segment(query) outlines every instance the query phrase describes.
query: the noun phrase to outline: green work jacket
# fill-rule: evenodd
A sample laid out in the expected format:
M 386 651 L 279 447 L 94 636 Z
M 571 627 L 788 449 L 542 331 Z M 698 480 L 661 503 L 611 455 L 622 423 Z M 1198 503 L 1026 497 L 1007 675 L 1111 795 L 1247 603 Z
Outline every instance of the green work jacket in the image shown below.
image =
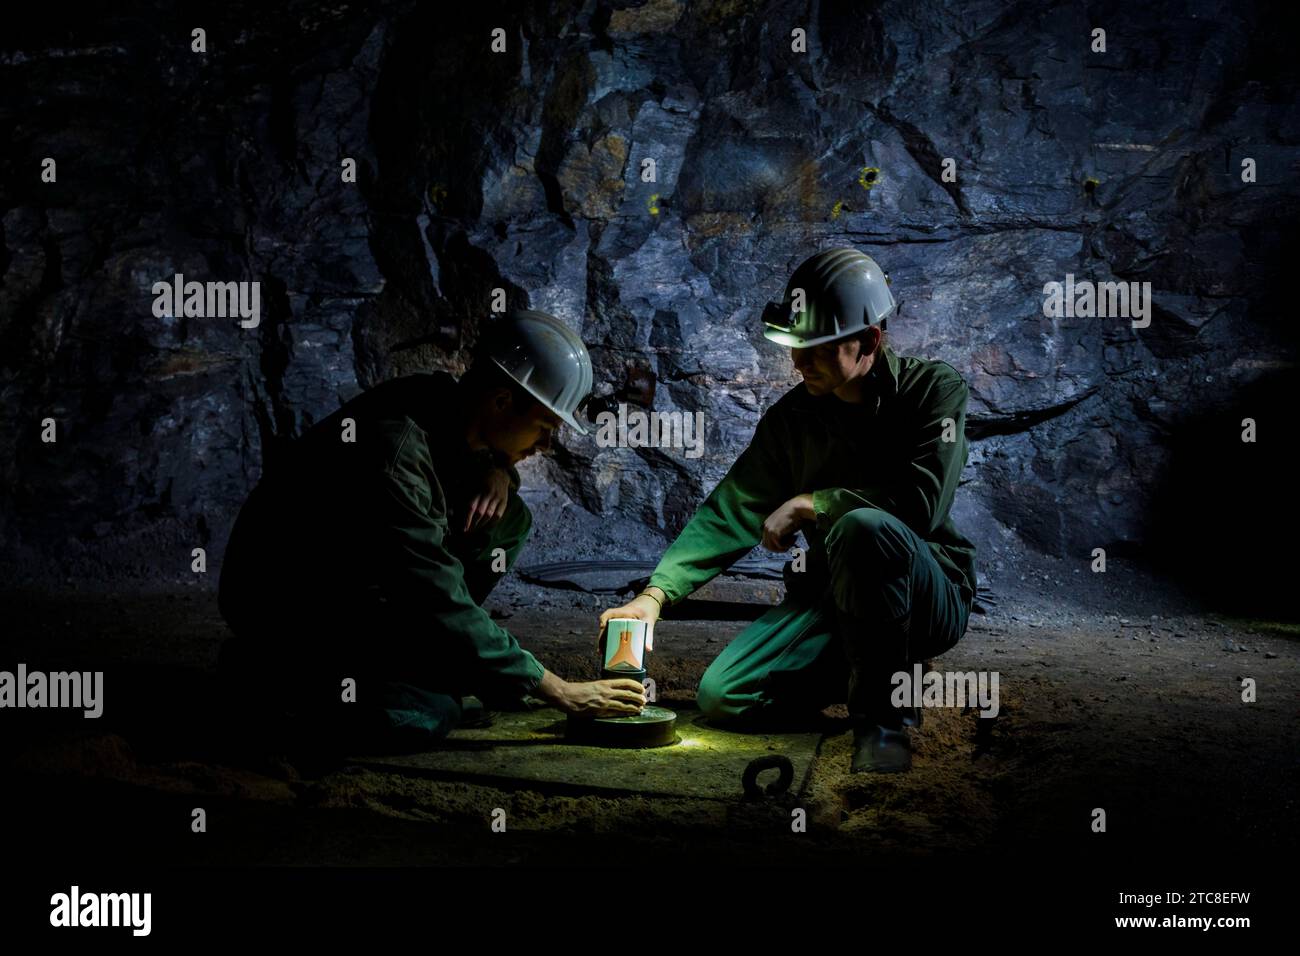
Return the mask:
M 480 605 L 502 571 L 500 545 L 512 562 L 531 528 L 532 516 L 518 495 L 519 474 L 512 468 L 508 511 L 489 532 L 462 534 L 465 506 L 491 463 L 467 447 L 458 384 L 452 376 L 441 372 L 412 375 L 384 382 L 352 400 L 281 451 L 241 510 L 222 566 L 220 608 L 236 632 L 255 632 L 264 640 L 292 639 L 309 648 L 312 642 L 280 631 L 311 626 L 347 645 L 348 660 L 367 661 L 367 644 L 417 670 L 425 665 L 441 673 L 406 673 L 407 682 L 426 687 L 462 687 L 467 692 L 517 697 L 535 690 L 544 672 L 541 664 Z
M 838 519 L 854 509 L 873 506 L 894 515 L 925 540 L 944 573 L 959 586 L 969 607 L 976 590 L 975 546 L 955 528 L 949 512 L 969 450 L 964 428 L 968 389 L 957 370 L 946 362 L 897 355 L 888 344 L 868 375 L 865 403 L 847 403 L 832 394 L 813 397 L 802 383 L 781 397 L 760 419 L 751 442 L 663 555 L 648 583 L 663 590 L 670 603 L 686 597 L 759 544 L 764 520 L 786 500 L 811 492 L 817 521 L 803 529 L 809 544 L 807 577 L 825 579 L 814 570 L 826 567 L 825 536 Z

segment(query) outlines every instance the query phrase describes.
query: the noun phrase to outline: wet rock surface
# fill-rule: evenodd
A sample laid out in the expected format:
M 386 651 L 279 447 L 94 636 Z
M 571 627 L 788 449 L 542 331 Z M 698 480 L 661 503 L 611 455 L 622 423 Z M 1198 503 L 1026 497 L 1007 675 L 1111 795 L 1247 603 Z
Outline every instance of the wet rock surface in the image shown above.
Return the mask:
M 552 457 L 525 466 L 525 496 L 539 519 L 526 561 L 654 558 L 746 443 L 761 412 L 797 381 L 787 352 L 763 340 L 756 315 L 800 260 L 820 246 L 853 243 L 882 262 L 904 307 L 888 331 L 899 352 L 950 361 L 970 384 L 971 459 L 953 516 L 980 548 L 982 578 L 1014 591 L 1027 549 L 1071 560 L 1086 571 L 1094 548 L 1158 560 L 1204 547 L 1206 528 L 1187 519 L 1211 494 L 1242 509 L 1223 546 L 1240 553 L 1295 525 L 1267 507 L 1284 483 L 1281 416 L 1296 355 L 1286 282 L 1294 242 L 1300 126 L 1295 60 L 1259 4 L 1116 8 L 1105 17 L 1109 52 L 1093 54 L 1085 11 L 989 3 L 763 5 L 652 0 L 641 4 L 440 5 L 227 5 L 207 11 L 208 53 L 189 50 L 189 21 L 159 4 L 138 3 L 140 18 L 93 17 L 9 30 L 0 47 L 7 149 L 0 184 L 0 548 L 9 580 L 107 589 L 187 578 L 192 547 L 208 547 L 214 571 L 238 506 L 281 445 L 365 387 L 420 368 L 462 369 L 495 287 L 511 304 L 552 310 L 580 329 L 595 360 L 599 396 L 607 405 L 705 414 L 705 450 L 600 448 L 592 436 L 565 435 Z M 225 320 L 154 317 L 150 284 L 179 272 L 196 279 L 261 281 L 263 317 L 253 330 Z M 1135 329 L 1127 318 L 1045 318 L 1043 283 L 1081 278 L 1152 283 L 1150 326 Z M 1261 562 L 1252 599 L 1267 601 L 1283 582 Z M 1261 445 L 1239 442 L 1244 416 L 1260 422 Z M 58 444 L 39 441 L 44 416 L 58 421 Z M 57 184 L 39 180 L 45 156 L 58 159 Z M 506 52 L 487 49 L 495 26 L 505 27 Z M 1258 182 L 1242 183 L 1241 160 L 1257 161 Z M 341 182 L 342 159 L 357 161 L 357 183 Z M 793 28 L 806 29 L 807 54 L 791 51 Z M 955 160 L 956 182 L 941 177 L 943 159 Z

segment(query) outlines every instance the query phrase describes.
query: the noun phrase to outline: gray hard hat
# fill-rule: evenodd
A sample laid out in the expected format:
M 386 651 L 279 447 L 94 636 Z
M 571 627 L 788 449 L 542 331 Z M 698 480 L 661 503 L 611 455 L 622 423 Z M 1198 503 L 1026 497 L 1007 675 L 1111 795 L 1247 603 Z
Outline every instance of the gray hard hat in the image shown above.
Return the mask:
M 872 258 L 852 248 L 835 248 L 817 253 L 799 266 L 790 278 L 782 301 L 769 303 L 763 314 L 766 339 L 795 348 L 805 348 L 845 338 L 875 324 L 885 328 L 887 319 L 898 308 L 889 288 L 889 277 Z
M 574 415 L 590 397 L 593 384 L 593 371 L 589 354 L 579 335 L 554 316 L 536 310 L 516 310 L 492 321 L 485 329 L 482 347 L 486 356 L 531 395 L 581 434 L 588 432 Z

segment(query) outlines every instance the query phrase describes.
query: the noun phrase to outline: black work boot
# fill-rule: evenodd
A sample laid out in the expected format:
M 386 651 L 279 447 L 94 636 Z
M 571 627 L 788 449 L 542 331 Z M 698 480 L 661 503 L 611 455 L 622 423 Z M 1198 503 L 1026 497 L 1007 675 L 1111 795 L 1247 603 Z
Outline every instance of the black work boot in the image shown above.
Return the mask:
M 851 772 L 894 773 L 908 771 L 911 766 L 911 747 L 904 725 L 920 726 L 920 711 L 915 707 L 895 708 L 891 702 L 894 672 L 907 670 L 907 637 L 900 624 L 892 633 L 890 628 L 877 626 L 869 630 L 845 611 L 838 611 L 837 620 L 851 665 L 848 706 L 854 729 L 854 752 L 851 764 Z
M 460 697 L 461 709 L 461 718 L 456 727 L 464 729 L 478 729 L 491 727 L 494 723 L 494 713 L 478 697 L 472 696 Z
M 919 708 L 895 708 L 890 701 L 893 669 L 854 668 L 850 683 L 849 707 L 854 729 L 854 751 L 851 768 L 852 772 L 870 772 L 889 773 L 908 771 L 911 766 L 911 750 L 906 728 L 910 720 L 919 721 Z
M 854 731 L 854 751 L 851 766 L 851 772 L 897 773 L 910 770 L 912 761 L 910 743 L 905 729 L 894 730 L 881 725 L 862 725 Z

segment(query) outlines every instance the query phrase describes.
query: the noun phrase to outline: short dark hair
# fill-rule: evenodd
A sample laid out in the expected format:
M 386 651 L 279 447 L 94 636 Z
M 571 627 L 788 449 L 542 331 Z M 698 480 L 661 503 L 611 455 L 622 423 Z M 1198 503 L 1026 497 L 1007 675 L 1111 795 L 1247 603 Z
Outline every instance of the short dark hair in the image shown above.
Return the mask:
M 864 329 L 852 336 L 851 340 L 858 342 L 859 351 L 859 355 L 861 355 L 868 333 L 868 329 Z M 880 330 L 881 335 L 874 354 L 879 357 L 883 349 L 887 339 L 887 330 L 880 326 L 874 326 Z
M 514 411 L 518 414 L 526 413 L 537 399 L 510 376 L 498 365 L 485 355 L 475 359 L 474 363 L 460 378 L 461 387 L 466 389 L 470 396 L 477 397 L 499 389 L 506 389 L 510 392 Z

